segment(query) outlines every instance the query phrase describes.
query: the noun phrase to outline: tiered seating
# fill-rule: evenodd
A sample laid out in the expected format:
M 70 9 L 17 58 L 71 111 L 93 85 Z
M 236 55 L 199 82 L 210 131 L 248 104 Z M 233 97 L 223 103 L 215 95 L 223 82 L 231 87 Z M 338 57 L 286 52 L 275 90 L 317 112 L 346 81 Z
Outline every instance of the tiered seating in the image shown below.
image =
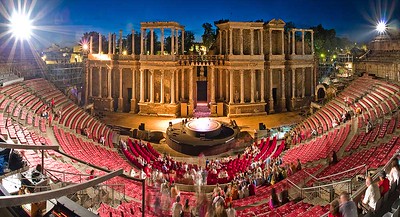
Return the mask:
M 129 172 L 132 168 L 126 161 L 119 156 L 117 152 L 110 150 L 108 150 L 102 146 L 96 145 L 92 142 L 86 142 L 72 134 L 65 132 L 61 129 L 59 129 L 54 125 L 53 130 L 56 138 L 62 148 L 66 153 L 89 163 L 106 168 L 111 170 L 115 170 L 123 168 L 125 172 Z
M 350 131 L 350 126 L 351 125 L 347 124 L 330 132 L 326 135 L 324 135 L 304 144 L 301 144 L 287 151 L 283 158 L 284 162 L 293 162 L 299 159 L 304 163 L 326 158 L 334 151 L 337 152 L 342 146 L 348 135 Z

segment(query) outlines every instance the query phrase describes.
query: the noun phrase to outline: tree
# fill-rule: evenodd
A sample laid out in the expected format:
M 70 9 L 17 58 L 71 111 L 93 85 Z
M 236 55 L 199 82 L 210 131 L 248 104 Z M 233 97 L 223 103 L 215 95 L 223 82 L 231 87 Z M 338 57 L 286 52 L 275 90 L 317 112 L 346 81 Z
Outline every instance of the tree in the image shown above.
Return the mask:
M 86 42 L 89 46 L 90 40 L 90 36 L 94 37 L 93 38 L 92 45 L 93 53 L 98 53 L 99 49 L 99 33 L 94 31 L 90 32 L 87 32 L 82 35 L 80 43 Z M 105 35 L 102 34 L 102 52 L 104 53 L 108 53 L 108 41 L 105 36 Z
M 194 33 L 191 31 L 185 31 L 184 34 L 184 51 L 187 53 L 192 46 L 193 46 L 195 39 Z M 182 34 L 180 34 L 179 37 L 179 41 L 183 40 L 182 39 Z M 181 42 L 179 45 L 179 49 L 181 49 Z
M 215 30 L 212 25 L 213 24 L 208 23 L 204 23 L 202 26 L 204 30 L 204 32 L 202 36 L 203 45 L 207 48 L 207 50 L 211 48 L 216 39 L 216 35 Z
M 137 55 L 141 54 L 140 53 L 141 46 L 140 41 L 140 37 L 141 37 L 139 32 L 135 32 L 134 37 L 135 48 L 135 52 L 133 52 Z M 132 52 L 132 34 L 128 34 L 127 36 L 126 43 L 126 49 L 129 54 L 133 53 Z
M 289 21 L 289 23 L 288 21 L 284 27 L 284 31 L 287 32 L 291 29 L 292 29 L 296 28 L 295 24 L 291 21 Z

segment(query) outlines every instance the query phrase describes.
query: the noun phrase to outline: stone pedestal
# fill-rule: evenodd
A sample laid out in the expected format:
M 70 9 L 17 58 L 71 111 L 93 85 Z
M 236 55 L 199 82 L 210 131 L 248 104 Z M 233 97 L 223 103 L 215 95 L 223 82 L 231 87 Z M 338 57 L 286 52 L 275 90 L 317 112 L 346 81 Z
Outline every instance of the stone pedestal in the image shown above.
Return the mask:
M 217 113 L 217 105 L 215 102 L 214 104 L 210 104 L 210 108 L 211 116 L 214 117 L 218 116 Z
M 226 104 L 228 113 L 227 116 L 230 117 L 250 116 L 257 115 L 266 115 L 265 107 L 266 103 L 254 103 L 250 104 Z
M 118 98 L 118 106 L 117 111 L 119 112 L 123 112 L 123 98 Z
M 131 99 L 130 112 L 128 113 L 136 114 L 137 112 L 137 107 L 138 109 L 137 102 L 135 99 Z
M 275 112 L 274 109 L 274 101 L 273 100 L 269 100 L 269 114 L 271 114 Z
M 180 109 L 181 117 L 187 117 L 188 115 L 188 104 L 186 103 L 181 103 Z
M 194 102 L 189 102 L 188 107 L 188 116 L 193 116 L 194 108 Z
M 220 102 L 218 102 L 217 105 L 217 116 L 221 117 L 224 116 L 224 103 Z
M 151 103 L 138 103 L 139 111 L 139 115 L 152 116 L 156 116 L 175 117 L 179 117 L 180 115 L 179 109 L 180 110 L 179 104 L 171 104 Z
M 287 111 L 286 104 L 286 99 L 281 99 L 281 112 L 286 112 Z
M 92 102 L 93 100 L 95 110 L 113 111 L 114 110 L 113 107 L 114 100 L 109 98 L 104 98 L 92 97 Z

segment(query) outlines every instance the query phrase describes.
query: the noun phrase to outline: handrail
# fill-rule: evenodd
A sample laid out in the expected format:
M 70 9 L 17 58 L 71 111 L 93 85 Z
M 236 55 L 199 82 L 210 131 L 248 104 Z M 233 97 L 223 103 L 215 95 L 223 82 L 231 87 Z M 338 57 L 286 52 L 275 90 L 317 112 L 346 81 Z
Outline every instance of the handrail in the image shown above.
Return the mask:
M 307 174 L 314 178 L 316 178 L 317 181 L 323 180 L 328 178 L 332 177 L 345 173 L 355 170 L 359 169 L 360 168 L 368 166 L 366 164 L 362 164 L 362 165 L 349 169 L 345 171 L 343 171 L 333 174 L 323 177 L 321 177 L 317 178 L 313 176 L 305 171 Z

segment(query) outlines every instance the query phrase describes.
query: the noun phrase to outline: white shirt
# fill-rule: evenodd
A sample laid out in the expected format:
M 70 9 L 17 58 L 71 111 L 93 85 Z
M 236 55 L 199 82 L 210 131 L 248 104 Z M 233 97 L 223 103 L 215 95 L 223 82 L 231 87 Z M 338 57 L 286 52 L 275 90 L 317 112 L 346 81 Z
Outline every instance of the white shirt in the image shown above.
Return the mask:
M 227 216 L 228 217 L 235 217 L 236 215 L 236 210 L 233 208 L 228 208 L 227 210 L 226 208 Z
M 377 185 L 375 184 L 371 184 L 366 190 L 365 195 L 363 201 L 364 204 L 368 204 L 369 206 L 375 210 L 377 201 L 379 200 L 380 196 L 380 191 Z
M 399 180 L 399 171 L 394 167 L 392 167 L 391 171 L 390 171 L 388 179 L 389 179 L 391 184 L 395 182 L 398 182 Z

